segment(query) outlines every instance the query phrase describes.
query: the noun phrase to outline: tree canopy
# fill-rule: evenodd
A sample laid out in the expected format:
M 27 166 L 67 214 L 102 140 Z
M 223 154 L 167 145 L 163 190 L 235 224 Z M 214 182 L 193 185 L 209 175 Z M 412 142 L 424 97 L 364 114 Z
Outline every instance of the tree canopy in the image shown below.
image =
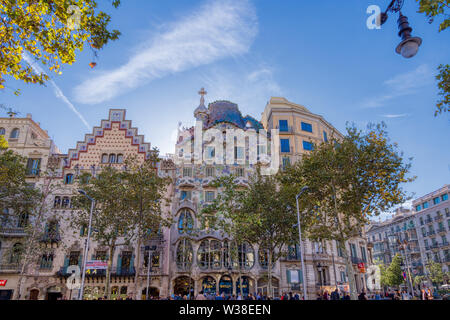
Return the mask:
M 302 213 L 302 226 L 305 230 L 308 238 L 314 240 L 336 240 L 346 259 L 352 297 L 356 298 L 356 287 L 354 283 L 352 262 L 345 246 L 346 242 L 356 237 L 361 237 L 364 226 L 368 223 L 370 218 L 387 211 L 394 206 L 405 202 L 408 197 L 402 185 L 415 179 L 407 177 L 411 166 L 405 159 L 395 143 L 391 143 L 384 124 L 378 125 L 369 125 L 365 132 L 360 130 L 353 126 L 347 127 L 347 134 L 341 139 L 332 138 L 329 142 L 319 144 L 308 154 L 303 155 L 301 161 L 297 162 L 280 174 L 280 180 L 286 190 L 290 190 L 291 207 L 295 207 L 295 196 L 304 186 L 308 186 L 308 190 L 299 200 Z
M 57 74 L 61 74 L 61 69 L 64 64 L 73 64 L 76 60 L 77 51 L 82 51 L 85 46 L 89 44 L 93 50 L 102 49 L 109 41 L 118 39 L 120 32 L 116 30 L 109 31 L 108 27 L 111 19 L 109 15 L 98 9 L 97 0 L 79 0 L 75 1 L 59 0 L 5 0 L 0 2 L 0 89 L 5 87 L 6 80 L 3 75 L 8 75 L 18 80 L 28 83 L 44 84 L 49 78 L 48 73 L 36 71 L 23 56 L 30 55 L 36 61 Z M 121 1 L 115 0 L 111 2 L 114 7 L 118 7 Z

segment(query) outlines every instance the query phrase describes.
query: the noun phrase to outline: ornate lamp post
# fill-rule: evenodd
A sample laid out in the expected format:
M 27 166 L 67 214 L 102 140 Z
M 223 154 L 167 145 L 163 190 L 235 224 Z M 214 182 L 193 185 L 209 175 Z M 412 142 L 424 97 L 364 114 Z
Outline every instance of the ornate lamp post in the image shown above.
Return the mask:
M 413 29 L 409 26 L 408 18 L 401 13 L 402 8 L 405 0 L 392 0 L 385 12 L 380 14 L 380 25 L 382 25 L 387 21 L 388 17 L 388 12 L 396 13 L 399 12 L 399 18 L 397 22 L 398 24 L 399 32 L 398 34 L 402 41 L 397 45 L 396 50 L 397 53 L 402 55 L 405 58 L 410 58 L 414 57 L 417 53 L 421 44 L 422 44 L 422 39 L 419 37 L 412 37 L 411 33 Z

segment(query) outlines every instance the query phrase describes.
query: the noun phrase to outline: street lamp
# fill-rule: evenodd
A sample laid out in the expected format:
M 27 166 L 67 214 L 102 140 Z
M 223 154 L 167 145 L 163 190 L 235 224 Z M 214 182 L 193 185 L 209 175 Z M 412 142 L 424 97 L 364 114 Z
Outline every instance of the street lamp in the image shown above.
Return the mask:
M 399 30 L 398 36 L 402 39 L 396 48 L 396 52 L 401 55 L 405 58 L 410 58 L 414 57 L 417 53 L 421 44 L 422 44 L 422 39 L 419 37 L 412 37 L 411 33 L 413 29 L 409 26 L 408 18 L 401 13 L 402 8 L 405 0 L 392 0 L 385 12 L 380 14 L 380 25 L 382 25 L 387 21 L 388 17 L 388 12 L 394 13 L 399 12 L 399 18 L 397 22 Z
M 416 55 L 419 49 L 419 47 L 422 43 L 422 39 L 419 37 L 412 37 L 411 35 L 412 29 L 409 25 L 408 18 L 400 13 L 398 21 L 398 25 L 399 31 L 398 35 L 400 36 L 402 40 L 396 48 L 396 52 L 401 55 L 405 58 L 410 58 Z
M 297 216 L 298 222 L 299 244 L 301 253 L 300 259 L 301 257 L 302 273 L 303 290 L 304 294 L 304 300 L 307 300 L 307 295 L 306 276 L 306 271 L 304 263 L 304 247 L 302 242 L 301 231 L 300 217 L 299 206 L 299 199 L 302 194 L 310 188 L 308 186 L 304 186 L 301 190 L 296 196 Z
M 89 216 L 88 235 L 85 244 L 84 256 L 83 259 L 82 278 L 81 285 L 78 298 L 80 300 L 82 300 L 84 291 L 85 278 L 86 270 L 86 265 L 88 254 L 90 239 L 91 232 L 92 222 L 93 211 L 95 206 L 95 200 L 88 195 L 84 190 L 80 189 L 79 188 L 78 192 L 89 199 L 91 202 L 90 214 Z

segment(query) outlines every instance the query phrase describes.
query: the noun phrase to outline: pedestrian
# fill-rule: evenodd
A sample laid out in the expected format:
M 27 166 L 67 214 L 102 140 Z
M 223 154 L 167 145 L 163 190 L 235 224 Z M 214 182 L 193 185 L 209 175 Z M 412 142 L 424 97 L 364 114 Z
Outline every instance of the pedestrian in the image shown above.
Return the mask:
M 196 300 L 207 300 L 205 296 L 203 291 L 200 291 L 196 298 Z
M 335 290 L 335 292 L 334 290 L 331 294 L 331 300 L 339 300 L 339 292 L 337 287 Z
M 362 290 L 358 297 L 358 300 L 367 300 L 367 298 L 366 294 L 364 290 Z
M 376 291 L 374 299 L 377 300 L 381 300 L 381 295 L 380 297 L 379 291 Z

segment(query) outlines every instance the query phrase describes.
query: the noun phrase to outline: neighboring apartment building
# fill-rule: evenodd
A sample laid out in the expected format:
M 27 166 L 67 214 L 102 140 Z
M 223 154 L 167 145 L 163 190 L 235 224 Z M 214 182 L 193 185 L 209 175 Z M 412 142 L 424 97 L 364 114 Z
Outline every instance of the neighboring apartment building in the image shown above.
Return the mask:
M 426 263 L 432 260 L 441 264 L 444 272 L 450 271 L 450 203 L 449 199 L 450 185 L 445 186 L 433 192 L 414 200 L 412 210 L 405 209 L 401 208 L 397 210 L 393 217 L 383 222 L 374 222 L 369 225 L 367 229 L 367 235 L 369 243 L 373 246 L 373 252 L 374 262 L 378 261 L 388 265 L 391 263 L 392 259 L 397 253 L 401 254 L 406 263 L 403 266 L 405 272 L 409 268 L 413 276 L 427 274 Z
M 389 265 L 396 254 L 400 254 L 407 263 L 402 266 L 406 272 L 408 266 L 411 272 L 411 276 L 424 275 L 424 265 L 421 258 L 421 252 L 416 227 L 417 227 L 415 215 L 411 210 L 403 208 L 398 208 L 393 217 L 383 222 L 373 222 L 368 228 L 366 234 L 369 242 L 373 248 L 373 258 L 375 263 L 380 262 Z
M 450 203 L 449 199 L 450 193 L 450 185 L 446 185 L 441 188 L 417 199 L 413 201 L 413 209 L 417 228 L 417 232 L 421 248 L 422 262 L 425 263 L 431 260 L 442 264 L 444 272 L 450 272 Z
M 40 176 L 47 171 L 49 163 L 54 156 L 59 154 L 59 151 L 49 136 L 47 132 L 40 127 L 40 124 L 35 122 L 29 114 L 24 118 L 16 118 L 12 113 L 10 118 L 0 118 L 0 135 L 3 135 L 8 142 L 9 149 L 14 151 L 26 159 L 26 169 L 27 183 L 35 187 L 41 187 L 43 182 Z M 0 289 L 0 299 L 4 299 L 11 298 L 17 286 L 18 274 L 21 266 L 18 262 L 18 257 L 17 253 L 21 246 L 21 242 L 25 233 L 24 228 L 29 216 L 25 213 L 17 220 L 9 210 L 5 210 L 2 214 L 0 221 L 0 280 L 7 280 Z

